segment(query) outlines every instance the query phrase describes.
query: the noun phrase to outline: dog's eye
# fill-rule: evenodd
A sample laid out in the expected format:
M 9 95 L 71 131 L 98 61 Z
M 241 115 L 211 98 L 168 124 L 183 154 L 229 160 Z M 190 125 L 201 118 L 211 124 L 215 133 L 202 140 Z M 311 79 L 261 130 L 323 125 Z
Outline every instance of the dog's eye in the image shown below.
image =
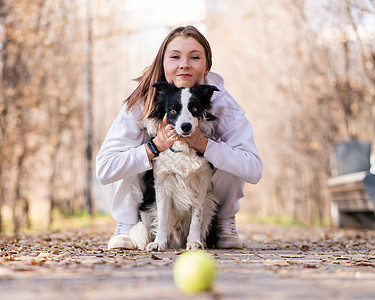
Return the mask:
M 176 110 L 172 109 L 171 111 L 170 109 L 170 113 L 173 115 L 175 115 L 177 113 Z
M 199 110 L 195 107 L 192 107 L 191 110 L 193 112 L 197 112 Z

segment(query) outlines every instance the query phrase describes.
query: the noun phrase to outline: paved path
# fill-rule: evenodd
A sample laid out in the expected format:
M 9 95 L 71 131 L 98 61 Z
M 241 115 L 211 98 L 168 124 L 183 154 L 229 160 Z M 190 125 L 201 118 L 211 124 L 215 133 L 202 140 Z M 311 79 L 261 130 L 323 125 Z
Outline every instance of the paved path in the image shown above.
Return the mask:
M 210 250 L 218 265 L 218 277 L 212 291 L 196 295 L 186 295 L 179 291 L 174 284 L 172 274 L 172 266 L 181 250 L 158 253 L 150 253 L 138 251 L 105 251 L 106 242 L 115 226 L 111 224 L 97 224 L 89 228 L 56 233 L 47 232 L 16 237 L 0 237 L 0 299 L 54 299 L 201 299 L 321 299 L 375 299 L 375 231 L 353 230 L 337 230 L 317 228 L 288 227 L 239 223 L 238 228 L 245 245 L 242 250 Z

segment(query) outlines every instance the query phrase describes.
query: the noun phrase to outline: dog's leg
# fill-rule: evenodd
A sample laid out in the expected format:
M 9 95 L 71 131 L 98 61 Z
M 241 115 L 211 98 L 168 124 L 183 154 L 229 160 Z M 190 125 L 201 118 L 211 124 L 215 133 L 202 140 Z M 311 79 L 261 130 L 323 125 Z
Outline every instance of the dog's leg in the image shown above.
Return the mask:
M 204 247 L 202 243 L 201 238 L 202 222 L 203 218 L 204 200 L 202 200 L 197 206 L 193 208 L 192 212 L 192 216 L 189 233 L 187 240 L 187 245 L 186 249 L 189 250 L 195 250 L 201 248 L 203 249 Z
M 154 242 L 149 243 L 146 248 L 147 251 L 151 251 L 156 250 L 161 251 L 165 251 L 167 246 L 167 242 L 168 226 L 170 207 L 171 203 L 171 199 L 165 195 L 163 188 L 158 188 L 156 191 L 157 218 L 158 219 L 157 232 Z

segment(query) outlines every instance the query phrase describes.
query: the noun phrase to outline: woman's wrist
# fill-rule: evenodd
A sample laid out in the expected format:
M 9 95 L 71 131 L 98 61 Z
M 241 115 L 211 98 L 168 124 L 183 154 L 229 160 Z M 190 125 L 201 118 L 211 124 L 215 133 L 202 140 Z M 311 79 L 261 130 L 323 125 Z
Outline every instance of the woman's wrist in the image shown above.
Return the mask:
M 145 146 L 148 157 L 150 160 L 159 155 L 160 153 L 161 152 L 165 150 L 161 147 L 159 142 L 156 140 L 156 136 L 155 138 L 153 138 L 149 141 L 145 143 Z
M 163 145 L 164 144 L 160 142 L 157 136 L 156 137 L 152 139 L 153 143 L 157 148 L 159 152 L 162 152 L 168 148 L 169 147 L 166 147 Z
M 148 159 L 151 161 L 155 156 L 151 151 L 148 146 L 146 142 L 144 145 L 147 153 Z
M 154 156 L 158 156 L 160 153 L 159 149 L 158 148 L 153 141 L 153 138 L 151 138 L 151 140 L 146 143 L 146 145 L 153 154 Z

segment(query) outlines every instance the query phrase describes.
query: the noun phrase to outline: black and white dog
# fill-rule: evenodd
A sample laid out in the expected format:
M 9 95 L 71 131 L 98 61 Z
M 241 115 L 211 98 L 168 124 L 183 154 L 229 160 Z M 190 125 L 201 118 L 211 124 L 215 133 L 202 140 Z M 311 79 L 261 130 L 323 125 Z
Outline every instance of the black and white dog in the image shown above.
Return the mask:
M 145 174 L 144 201 L 140 206 L 140 222 L 134 226 L 130 232 L 131 239 L 138 249 L 150 251 L 156 250 L 163 251 L 169 248 L 180 248 L 185 247 L 189 250 L 207 247 L 206 239 L 211 229 L 211 224 L 217 211 L 217 201 L 214 195 L 211 181 L 213 169 L 209 162 L 198 152 L 183 141 L 176 141 L 172 147 L 160 153 L 160 155 L 153 159 L 153 169 Z M 213 131 L 212 121 L 217 118 L 208 112 L 211 107 L 210 100 L 214 91 L 219 91 L 215 86 L 207 85 L 197 85 L 190 89 L 184 88 L 178 88 L 171 84 L 164 82 L 153 83 L 158 92 L 156 107 L 151 116 L 147 119 L 145 124 L 150 136 L 156 136 L 157 130 L 166 113 L 167 122 L 173 126 L 178 135 L 188 138 L 199 126 L 204 136 L 209 136 Z

